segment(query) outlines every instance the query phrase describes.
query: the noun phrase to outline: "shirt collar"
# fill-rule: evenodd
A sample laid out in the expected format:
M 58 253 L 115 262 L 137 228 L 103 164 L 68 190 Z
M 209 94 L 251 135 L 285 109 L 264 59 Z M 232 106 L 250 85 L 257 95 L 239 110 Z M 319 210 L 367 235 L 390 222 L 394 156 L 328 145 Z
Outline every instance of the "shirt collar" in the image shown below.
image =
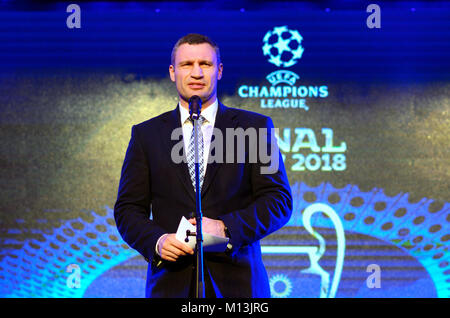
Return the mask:
M 213 104 L 206 108 L 201 111 L 201 115 L 210 123 L 214 123 L 218 108 L 218 100 L 217 97 Z M 186 108 L 182 107 L 179 102 L 178 106 L 180 110 L 181 122 L 183 125 L 189 116 L 189 112 Z

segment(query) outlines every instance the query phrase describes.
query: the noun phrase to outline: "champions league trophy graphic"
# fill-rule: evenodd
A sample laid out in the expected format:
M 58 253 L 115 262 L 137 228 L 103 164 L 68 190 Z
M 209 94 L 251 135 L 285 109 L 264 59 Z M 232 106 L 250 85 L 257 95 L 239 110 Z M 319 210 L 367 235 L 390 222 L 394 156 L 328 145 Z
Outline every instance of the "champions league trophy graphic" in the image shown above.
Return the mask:
M 302 219 L 305 229 L 315 238 L 319 241 L 319 247 L 308 246 L 300 247 L 304 252 L 308 254 L 311 263 L 310 267 L 301 271 L 302 273 L 315 274 L 321 276 L 320 298 L 334 298 L 338 287 L 343 267 L 345 251 L 345 236 L 343 226 L 337 213 L 328 205 L 321 203 L 316 203 L 309 206 L 304 210 Z M 319 261 L 325 252 L 326 248 L 325 239 L 316 231 L 312 228 L 311 221 L 311 216 L 317 212 L 322 212 L 330 218 L 335 228 L 337 237 L 337 250 L 336 265 L 331 286 L 330 289 L 330 274 L 323 269 L 319 264 Z
M 282 271 L 270 276 L 270 283 L 272 297 L 280 298 L 291 297 L 307 297 L 334 298 L 340 282 L 343 269 L 346 242 L 343 225 L 339 216 L 332 207 L 323 203 L 316 203 L 308 205 L 304 209 L 301 218 L 301 223 L 309 234 L 319 242 L 319 246 L 304 246 L 300 245 L 278 246 L 274 246 L 262 245 L 263 254 L 278 254 L 289 255 L 296 259 L 289 267 L 298 268 L 289 274 Z M 337 244 L 336 259 L 332 281 L 329 274 L 319 263 L 320 259 L 324 256 L 326 249 L 326 242 L 323 236 L 313 229 L 311 222 L 312 217 L 316 212 L 321 212 L 331 220 L 334 229 L 336 233 L 336 246 Z M 305 276 L 320 277 L 320 293 L 317 295 L 316 278 L 306 277 Z M 308 267 L 301 269 L 302 265 L 305 260 L 299 261 L 298 255 L 302 260 L 305 255 L 308 262 Z M 293 284 L 299 285 L 302 292 L 302 296 L 293 290 Z M 277 266 L 269 263 L 270 267 Z M 289 265 L 284 258 L 285 265 Z

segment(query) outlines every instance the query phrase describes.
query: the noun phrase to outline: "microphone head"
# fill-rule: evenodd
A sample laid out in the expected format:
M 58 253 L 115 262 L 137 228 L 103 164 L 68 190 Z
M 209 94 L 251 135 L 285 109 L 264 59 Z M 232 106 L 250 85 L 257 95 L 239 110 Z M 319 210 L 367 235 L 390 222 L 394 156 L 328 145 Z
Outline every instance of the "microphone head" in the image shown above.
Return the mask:
M 200 97 L 196 95 L 193 95 L 189 100 L 189 112 L 191 119 L 198 119 L 200 115 L 202 105 L 202 101 Z

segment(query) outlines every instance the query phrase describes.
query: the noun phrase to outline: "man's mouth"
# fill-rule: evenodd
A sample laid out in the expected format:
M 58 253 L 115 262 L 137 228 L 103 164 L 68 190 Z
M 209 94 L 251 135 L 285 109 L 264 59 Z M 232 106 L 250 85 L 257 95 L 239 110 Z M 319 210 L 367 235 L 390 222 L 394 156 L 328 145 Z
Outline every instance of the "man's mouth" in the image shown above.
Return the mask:
M 188 86 L 192 89 L 201 89 L 206 86 L 204 85 L 206 84 L 200 83 L 189 83 Z

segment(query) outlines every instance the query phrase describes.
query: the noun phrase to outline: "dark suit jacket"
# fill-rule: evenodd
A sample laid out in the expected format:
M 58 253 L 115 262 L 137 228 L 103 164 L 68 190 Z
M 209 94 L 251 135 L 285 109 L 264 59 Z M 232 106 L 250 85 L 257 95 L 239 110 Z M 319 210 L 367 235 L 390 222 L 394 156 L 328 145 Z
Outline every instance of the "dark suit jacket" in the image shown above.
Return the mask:
M 191 212 L 195 210 L 195 193 L 191 182 L 186 163 L 175 164 L 171 158 L 172 147 L 180 141 L 170 139 L 173 129 L 181 127 L 179 108 L 173 110 L 134 126 L 122 169 L 117 201 L 114 208 L 115 220 L 119 231 L 125 241 L 149 261 L 146 291 L 146 297 L 192 297 L 192 287 L 196 277 L 192 275 L 196 257 L 186 256 L 173 263 L 165 262 L 157 266 L 159 258 L 155 251 L 155 246 L 159 237 L 165 233 L 175 233 L 182 216 L 189 218 Z M 280 152 L 276 149 L 279 160 L 279 170 L 273 174 L 261 174 L 260 167 L 266 165 L 259 161 L 255 163 L 212 163 L 208 164 L 201 193 L 203 216 L 215 219 L 221 219 L 228 228 L 233 249 L 228 253 L 204 253 L 206 297 L 271 297 L 267 274 L 262 259 L 259 240 L 283 226 L 290 219 L 292 208 L 292 196 Z M 219 102 L 215 125 L 226 136 L 225 128 L 272 128 L 273 124 L 270 118 L 256 113 L 227 107 Z M 246 142 L 246 157 L 251 146 Z

